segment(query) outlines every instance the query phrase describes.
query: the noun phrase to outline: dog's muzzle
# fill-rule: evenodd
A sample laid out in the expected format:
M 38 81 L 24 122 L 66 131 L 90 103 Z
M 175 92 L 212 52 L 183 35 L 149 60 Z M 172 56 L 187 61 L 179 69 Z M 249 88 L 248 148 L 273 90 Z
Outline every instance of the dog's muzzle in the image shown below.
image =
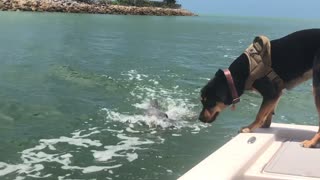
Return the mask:
M 202 111 L 199 116 L 199 120 L 205 123 L 211 123 L 216 120 L 216 119 L 220 112 L 218 111 L 214 111 L 213 109 L 213 111 L 205 109 L 203 110 Z

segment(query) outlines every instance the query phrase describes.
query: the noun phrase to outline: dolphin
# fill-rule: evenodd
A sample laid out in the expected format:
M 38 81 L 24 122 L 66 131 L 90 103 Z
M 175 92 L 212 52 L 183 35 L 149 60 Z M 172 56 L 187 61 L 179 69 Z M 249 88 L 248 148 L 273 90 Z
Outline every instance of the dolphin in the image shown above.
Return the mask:
M 157 99 L 152 99 L 152 101 L 151 99 L 148 107 L 146 111 L 146 115 L 150 116 L 154 116 L 158 118 L 163 118 L 167 119 L 169 118 L 167 114 L 164 112 L 160 110 L 160 107 L 158 102 Z

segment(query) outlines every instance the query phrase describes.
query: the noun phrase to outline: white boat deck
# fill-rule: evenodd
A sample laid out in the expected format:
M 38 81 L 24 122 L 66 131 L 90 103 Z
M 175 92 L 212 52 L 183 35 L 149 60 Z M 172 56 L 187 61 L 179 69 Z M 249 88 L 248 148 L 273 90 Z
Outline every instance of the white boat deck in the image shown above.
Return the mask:
M 295 180 L 314 180 L 320 178 L 320 148 L 315 148 L 311 149 L 300 147 L 300 141 L 312 138 L 319 128 L 316 126 L 295 125 L 272 123 L 271 128 L 265 129 L 259 129 L 253 133 L 241 133 L 235 137 L 182 176 L 178 180 L 193 180 L 197 179 L 202 180 L 226 180 L 230 179 L 243 180 L 286 180 L 290 179 Z

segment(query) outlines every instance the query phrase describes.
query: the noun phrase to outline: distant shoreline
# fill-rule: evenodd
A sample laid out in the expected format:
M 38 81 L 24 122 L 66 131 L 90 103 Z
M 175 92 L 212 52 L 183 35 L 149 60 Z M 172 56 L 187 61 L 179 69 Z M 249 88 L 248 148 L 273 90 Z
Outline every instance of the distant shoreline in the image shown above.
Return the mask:
M 195 16 L 197 15 L 187 10 L 181 9 L 164 8 L 154 7 L 138 7 L 132 6 L 112 5 L 90 4 L 81 2 L 77 2 L 72 0 L 0 0 L 0 11 L 22 11 L 45 12 L 54 12 L 77 13 L 83 13 L 106 14 L 129 15 L 142 15 L 165 16 Z

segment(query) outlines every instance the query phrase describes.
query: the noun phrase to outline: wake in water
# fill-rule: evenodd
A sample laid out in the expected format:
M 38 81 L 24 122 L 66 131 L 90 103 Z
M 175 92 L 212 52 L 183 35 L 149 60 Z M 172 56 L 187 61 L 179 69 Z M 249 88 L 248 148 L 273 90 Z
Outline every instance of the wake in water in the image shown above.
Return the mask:
M 195 95 L 184 91 L 177 86 L 170 89 L 161 85 L 161 78 L 157 76 L 149 77 L 152 75 L 140 74 L 134 70 L 123 73 L 121 79 L 114 79 L 127 87 L 132 87 L 126 102 L 133 111 L 121 110 L 122 109 L 100 108 L 99 115 L 104 119 L 89 119 L 83 123 L 82 129 L 77 129 L 70 133 L 70 136 L 61 136 L 56 138 L 42 139 L 33 147 L 23 150 L 20 157 L 20 163 L 15 164 L 11 164 L 7 162 L 0 162 L 0 177 L 19 180 L 29 178 L 39 178 L 72 179 L 74 174 L 78 172 L 85 174 L 96 173 L 101 172 L 103 178 L 108 179 L 121 176 L 113 173 L 114 170 L 120 168 L 137 160 L 141 154 L 143 154 L 150 149 L 152 145 L 165 143 L 166 139 L 161 133 L 165 131 L 173 136 L 182 136 L 181 131 L 197 134 L 203 128 L 209 126 L 196 121 L 197 113 L 195 109 L 196 105 L 192 103 L 190 99 L 186 98 Z M 86 163 L 81 162 L 83 154 L 87 154 Z M 53 169 L 58 170 L 59 175 L 52 173 Z M 90 79 L 85 81 L 93 84 Z

